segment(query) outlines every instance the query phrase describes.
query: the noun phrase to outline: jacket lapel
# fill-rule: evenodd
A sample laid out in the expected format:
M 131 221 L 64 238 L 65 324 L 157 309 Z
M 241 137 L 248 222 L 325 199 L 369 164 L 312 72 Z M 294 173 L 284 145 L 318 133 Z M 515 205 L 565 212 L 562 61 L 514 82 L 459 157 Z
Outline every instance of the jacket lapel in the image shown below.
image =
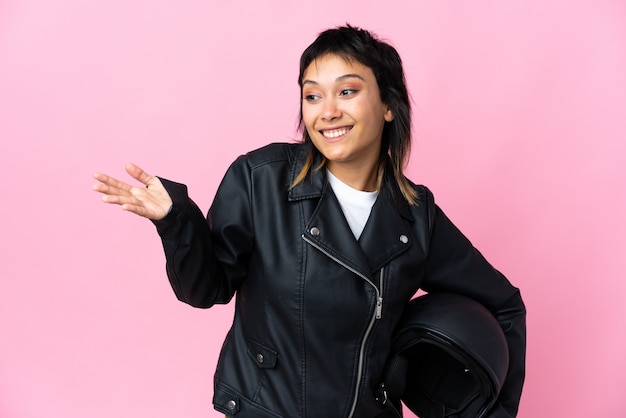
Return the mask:
M 366 256 L 353 234 L 344 216 L 340 205 L 329 184 L 325 183 L 324 192 L 312 216 L 308 221 L 304 234 L 307 240 L 344 266 L 371 280 L 372 272 Z
M 410 223 L 412 219 L 408 204 L 402 196 L 391 175 L 391 166 L 387 164 L 386 179 L 361 236 L 357 243 L 344 215 L 338 201 L 327 181 L 325 169 L 315 170 L 321 160 L 318 154 L 306 179 L 289 191 L 289 201 L 310 199 L 318 204 L 311 207 L 310 211 L 305 211 L 305 220 L 306 224 L 303 237 L 328 255 L 346 266 L 371 280 L 372 274 L 395 257 L 409 248 L 411 244 Z M 291 178 L 292 183 L 304 165 L 311 147 L 306 144 L 299 147 L 292 164 Z
M 412 218 L 406 200 L 399 194 L 399 190 L 394 187 L 395 183 L 386 182 L 372 209 L 370 216 L 360 238 L 359 243 L 369 262 L 372 271 L 376 271 L 409 248 L 412 244 L 412 240 L 410 222 Z

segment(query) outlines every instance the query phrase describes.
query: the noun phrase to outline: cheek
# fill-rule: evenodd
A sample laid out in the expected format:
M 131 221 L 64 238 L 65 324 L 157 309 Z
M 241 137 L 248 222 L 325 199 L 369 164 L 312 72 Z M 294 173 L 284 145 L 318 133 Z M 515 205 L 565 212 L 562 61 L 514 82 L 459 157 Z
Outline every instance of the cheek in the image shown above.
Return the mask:
M 303 106 L 302 109 L 302 119 L 304 124 L 307 129 L 311 128 L 315 120 L 315 118 L 311 110 L 308 106 Z

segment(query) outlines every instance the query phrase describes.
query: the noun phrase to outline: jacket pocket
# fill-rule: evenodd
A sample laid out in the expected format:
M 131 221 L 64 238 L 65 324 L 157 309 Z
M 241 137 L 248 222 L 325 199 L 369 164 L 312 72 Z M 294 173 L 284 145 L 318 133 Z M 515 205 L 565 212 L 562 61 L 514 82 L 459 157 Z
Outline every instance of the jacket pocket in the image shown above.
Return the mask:
M 278 353 L 270 348 L 254 340 L 249 340 L 248 346 L 247 353 L 253 360 L 258 367 L 263 369 L 274 368 L 276 365 L 278 357 Z
M 233 389 L 223 384 L 216 384 L 213 402 L 215 410 L 224 413 L 227 417 L 238 418 L 283 418 L 282 416 L 248 399 Z

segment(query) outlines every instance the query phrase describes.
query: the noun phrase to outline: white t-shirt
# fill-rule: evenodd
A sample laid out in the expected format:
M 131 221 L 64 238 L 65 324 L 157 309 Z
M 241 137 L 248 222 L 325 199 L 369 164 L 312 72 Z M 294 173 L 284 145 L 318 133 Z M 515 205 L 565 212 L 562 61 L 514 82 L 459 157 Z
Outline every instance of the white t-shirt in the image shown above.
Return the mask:
M 326 169 L 329 182 L 339 202 L 345 217 L 356 239 L 358 240 L 362 232 L 369 217 L 372 208 L 378 196 L 378 191 L 370 192 L 361 191 L 353 188 L 344 183 L 336 177 L 328 170 Z

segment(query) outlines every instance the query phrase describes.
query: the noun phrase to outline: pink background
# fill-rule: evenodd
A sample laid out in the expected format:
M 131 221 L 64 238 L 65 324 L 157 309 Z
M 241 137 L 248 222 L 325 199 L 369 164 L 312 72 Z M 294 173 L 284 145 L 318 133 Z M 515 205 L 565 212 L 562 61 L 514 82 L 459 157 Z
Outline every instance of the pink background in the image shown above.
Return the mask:
M 454 1 L 291 1 L 41 0 L 0 0 L 0 173 L 1 177 L 0 412 L 1 418 L 82 417 L 220 417 L 211 407 L 213 372 L 218 351 L 232 316 L 232 305 L 201 311 L 178 302 L 168 286 L 159 239 L 150 223 L 101 203 L 91 188 L 93 170 L 124 177 L 123 164 L 132 160 L 152 173 L 187 183 L 198 204 L 206 211 L 227 165 L 239 154 L 268 142 L 294 139 L 298 105 L 297 66 L 300 53 L 322 29 L 347 22 L 368 28 L 391 40 L 404 59 L 415 108 L 415 146 L 409 170 L 412 179 L 430 186 L 445 211 L 499 269 L 521 288 L 528 307 L 528 369 L 519 417 L 626 417 L 626 220 L 626 4 L 622 1 L 596 0 Z

